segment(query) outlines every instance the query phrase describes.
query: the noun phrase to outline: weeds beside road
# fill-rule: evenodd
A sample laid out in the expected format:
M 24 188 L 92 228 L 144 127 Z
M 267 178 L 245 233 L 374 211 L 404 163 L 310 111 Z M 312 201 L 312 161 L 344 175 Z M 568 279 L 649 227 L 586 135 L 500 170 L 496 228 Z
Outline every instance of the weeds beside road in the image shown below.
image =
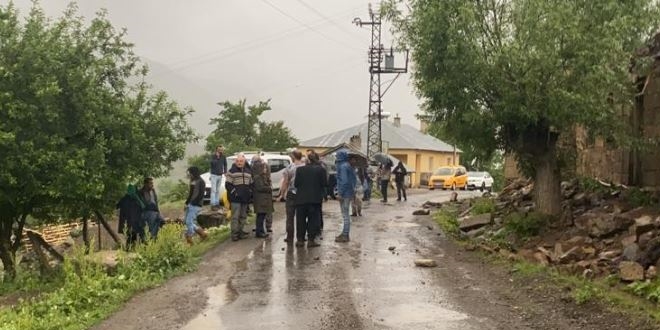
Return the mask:
M 111 276 L 98 260 L 92 260 L 79 249 L 70 257 L 66 259 L 60 270 L 49 279 L 37 280 L 34 274 L 25 274 L 2 289 L 6 293 L 18 289 L 28 299 L 20 299 L 16 305 L 0 308 L 0 322 L 2 329 L 13 330 L 35 329 L 34 330 L 86 329 L 113 313 L 135 294 L 146 289 L 156 287 L 172 277 L 194 269 L 202 254 L 214 246 L 227 239 L 229 233 L 226 226 L 210 230 L 208 239 L 191 247 L 187 246 L 182 237 L 183 227 L 179 225 L 166 225 L 159 234 L 158 240 L 137 247 L 133 253 L 119 252 L 120 259 Z

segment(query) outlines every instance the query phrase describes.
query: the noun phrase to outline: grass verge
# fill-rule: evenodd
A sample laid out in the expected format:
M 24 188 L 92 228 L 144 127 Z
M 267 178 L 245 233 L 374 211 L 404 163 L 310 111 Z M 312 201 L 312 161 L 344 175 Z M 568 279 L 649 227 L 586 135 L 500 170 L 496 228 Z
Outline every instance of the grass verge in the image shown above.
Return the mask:
M 31 290 L 43 289 L 48 291 L 34 297 L 20 300 L 18 304 L 0 309 L 0 323 L 3 330 L 22 330 L 26 329 L 43 330 L 65 329 L 70 330 L 86 329 L 109 316 L 116 311 L 131 297 L 138 292 L 158 286 L 174 276 L 194 270 L 202 255 L 211 248 L 228 238 L 230 232 L 226 226 L 210 230 L 208 239 L 191 247 L 185 244 L 182 235 L 184 228 L 179 225 L 166 225 L 159 234 L 158 240 L 138 246 L 133 253 L 119 253 L 120 259 L 116 269 L 110 275 L 99 261 L 84 255 L 82 249 L 76 251 L 74 255 L 66 259 L 59 272 L 51 280 L 32 284 Z
M 545 280 L 559 288 L 570 291 L 570 297 L 577 305 L 581 305 L 591 302 L 600 303 L 609 309 L 615 312 L 622 312 L 633 317 L 647 319 L 649 318 L 655 321 L 660 321 L 660 309 L 658 309 L 658 305 L 635 295 L 629 290 L 629 286 L 619 285 L 619 279 L 615 276 L 592 280 L 572 275 L 562 274 L 553 268 L 522 261 L 517 261 L 510 264 L 512 271 L 516 276 L 524 278 Z

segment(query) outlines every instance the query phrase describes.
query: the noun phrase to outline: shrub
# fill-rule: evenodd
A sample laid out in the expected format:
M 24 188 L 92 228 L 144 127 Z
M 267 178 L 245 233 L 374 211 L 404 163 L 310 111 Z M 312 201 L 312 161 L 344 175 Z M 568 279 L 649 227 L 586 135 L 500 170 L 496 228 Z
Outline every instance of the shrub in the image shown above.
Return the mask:
M 582 177 L 578 179 L 578 184 L 581 189 L 582 190 L 587 192 L 598 193 L 605 193 L 609 192 L 609 187 L 607 187 L 603 185 L 596 180 L 592 178 L 586 177 Z
M 219 241 L 224 240 L 227 236 L 226 228 L 213 231 L 208 240 L 191 248 L 185 245 L 182 237 L 183 227 L 179 225 L 167 225 L 160 231 L 158 239 L 136 247 L 135 256 L 131 259 L 128 254 L 120 253 L 120 262 L 114 275 L 108 275 L 101 264 L 84 255 L 83 248 L 78 249 L 73 255 L 65 260 L 58 281 L 59 288 L 22 302 L 13 308 L 0 308 L 0 322 L 2 329 L 13 330 L 32 329 L 37 330 L 86 329 L 116 310 L 136 292 L 156 286 L 168 278 L 181 272 L 192 269 L 197 255 L 199 255 Z
M 540 232 L 545 226 L 549 220 L 548 216 L 537 213 L 521 214 L 523 213 L 512 213 L 504 219 L 506 229 L 520 238 L 525 238 L 534 236 L 539 234 Z
M 192 255 L 191 249 L 185 244 L 182 238 L 183 227 L 179 225 L 167 225 L 161 229 L 157 240 L 151 241 L 147 244 L 138 245 L 135 250 L 137 256 L 130 267 L 141 271 L 145 271 L 151 274 L 157 274 L 164 278 L 168 277 L 175 272 L 185 270 L 190 270 Z
M 628 203 L 633 207 L 650 206 L 657 202 L 651 193 L 642 190 L 636 187 L 633 187 L 624 193 L 624 200 Z

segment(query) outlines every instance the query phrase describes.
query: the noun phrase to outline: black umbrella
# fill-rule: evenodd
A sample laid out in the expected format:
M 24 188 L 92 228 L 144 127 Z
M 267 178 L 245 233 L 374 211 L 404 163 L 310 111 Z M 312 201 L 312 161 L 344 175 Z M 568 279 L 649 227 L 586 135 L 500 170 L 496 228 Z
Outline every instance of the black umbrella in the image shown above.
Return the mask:
M 383 153 L 375 153 L 373 157 L 376 161 L 384 165 L 391 164 L 392 162 L 388 155 Z

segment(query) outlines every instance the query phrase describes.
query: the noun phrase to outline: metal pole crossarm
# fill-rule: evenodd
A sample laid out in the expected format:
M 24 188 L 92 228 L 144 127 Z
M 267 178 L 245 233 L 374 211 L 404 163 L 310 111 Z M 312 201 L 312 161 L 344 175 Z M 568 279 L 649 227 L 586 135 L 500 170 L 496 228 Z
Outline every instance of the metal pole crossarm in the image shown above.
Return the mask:
M 408 67 L 408 51 L 405 49 L 405 67 L 401 68 L 393 67 L 393 58 L 395 50 L 392 48 L 386 50 L 381 43 L 381 29 L 382 23 L 380 15 L 369 6 L 369 12 L 371 21 L 363 21 L 359 18 L 354 18 L 353 23 L 358 26 L 371 26 L 371 43 L 368 54 L 370 79 L 369 107 L 368 118 L 367 156 L 371 159 L 375 153 L 383 152 L 382 133 L 382 97 L 392 85 L 396 78 L 389 85 L 382 93 L 381 74 L 397 74 L 397 78 L 402 73 L 407 73 Z M 384 57 L 387 57 L 385 67 L 383 65 Z M 397 53 L 404 52 L 396 50 Z

